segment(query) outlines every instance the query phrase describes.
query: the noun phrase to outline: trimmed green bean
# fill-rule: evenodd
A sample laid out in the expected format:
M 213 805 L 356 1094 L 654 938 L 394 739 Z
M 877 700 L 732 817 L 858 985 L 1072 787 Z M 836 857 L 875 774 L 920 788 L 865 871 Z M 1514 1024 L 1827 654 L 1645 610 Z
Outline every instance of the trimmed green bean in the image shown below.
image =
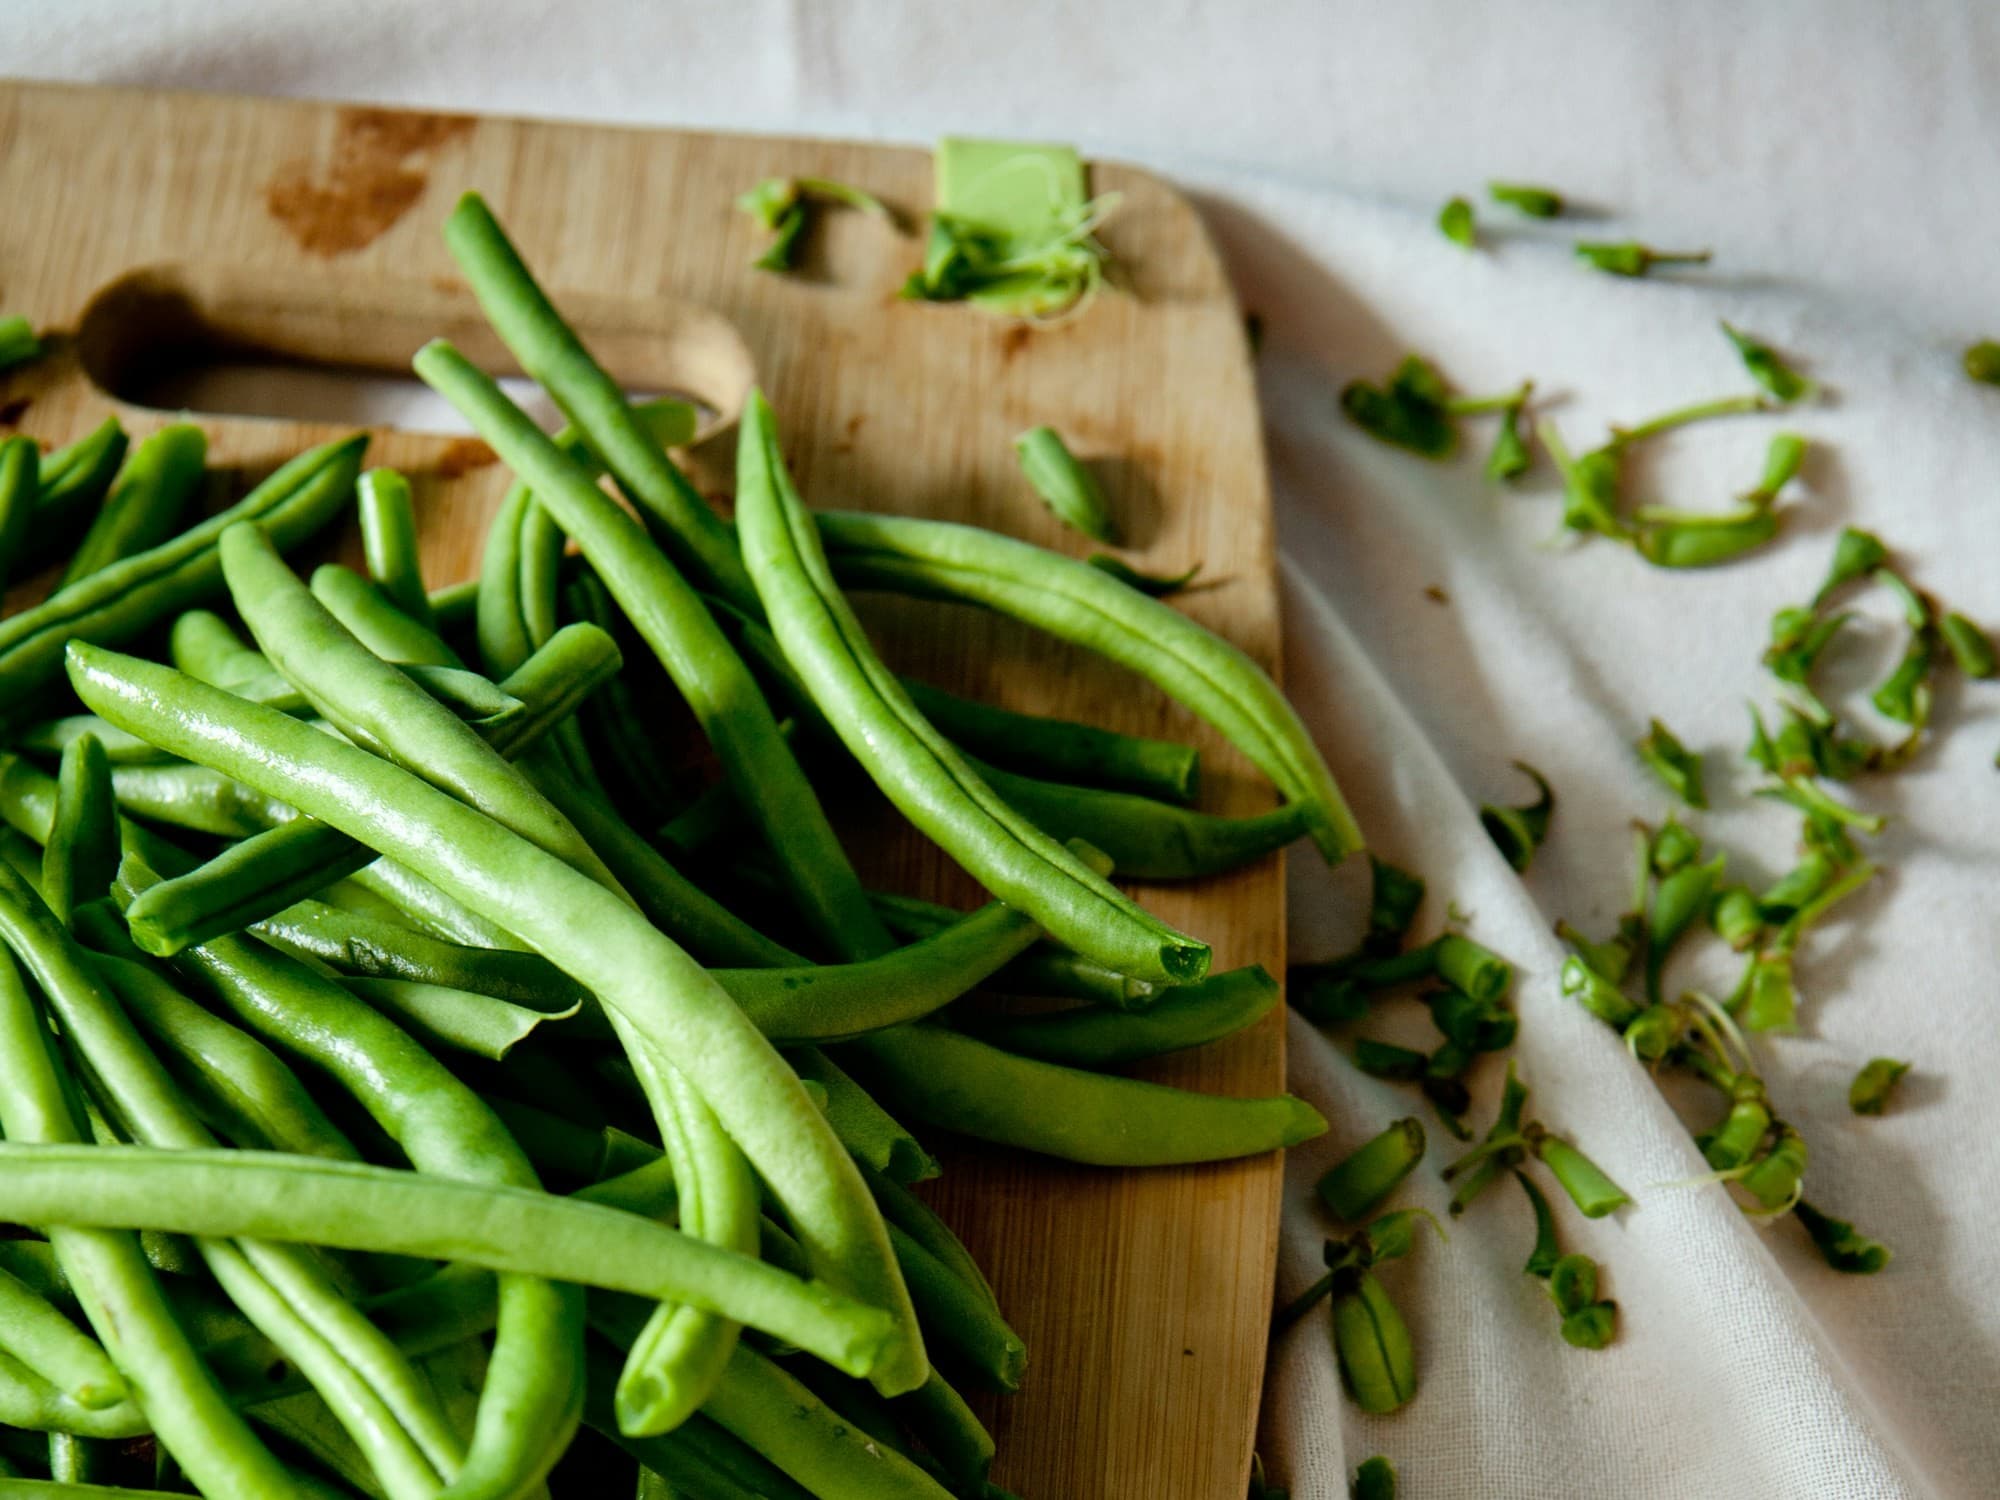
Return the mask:
M 523 1188 L 497 1186 L 398 1169 L 274 1153 L 232 1150 L 166 1151 L 140 1146 L 26 1145 L 10 1139 L 0 1144 L 0 1212 L 11 1222 L 57 1222 L 93 1230 L 148 1226 L 207 1237 L 290 1238 L 331 1247 L 458 1261 L 541 1280 L 600 1287 L 654 1300 L 675 1300 L 718 1311 L 796 1345 L 850 1374 L 868 1375 L 890 1334 L 888 1315 L 815 1283 L 805 1282 L 753 1259 L 702 1243 L 641 1216 Z
M 1041 942 L 1002 969 L 988 987 L 999 993 L 1074 999 L 1121 1010 L 1145 1010 L 1174 989 L 1130 976 L 1054 945 Z M 905 937 L 924 937 L 935 933 L 966 915 L 953 908 L 890 893 L 872 892 L 871 900 L 891 930 Z
M 248 704 L 152 664 L 79 644 L 71 681 L 89 706 L 115 723 L 260 784 L 271 795 L 297 798 L 303 809 L 408 862 L 466 904 L 527 939 L 686 1066 L 712 1109 L 770 1186 L 821 1276 L 892 1313 L 898 1336 L 875 1379 L 888 1395 L 917 1387 L 926 1376 L 921 1347 L 878 1213 L 845 1153 L 793 1073 L 714 981 L 667 938 L 603 887 L 410 774 L 258 705 Z
M 164 617 L 203 600 L 222 585 L 217 540 L 237 521 L 255 520 L 268 529 L 275 547 L 292 547 L 314 533 L 347 504 L 367 438 L 361 435 L 308 451 L 285 464 L 237 504 L 153 548 L 125 558 L 53 593 L 42 603 L 0 623 L 0 710 L 13 710 L 62 675 L 64 644 L 73 639 L 117 645 L 142 633 Z
M 875 654 L 859 621 L 833 581 L 813 526 L 782 465 L 769 405 L 754 391 L 743 417 L 738 462 L 738 512 L 745 557 L 779 642 L 850 751 L 894 804 L 994 894 L 1027 914 L 1060 941 L 1147 979 L 1199 979 L 1209 963 L 1207 947 L 1146 913 L 1087 865 L 1012 809 L 921 715 Z
M 1211 724 L 1270 776 L 1288 801 L 1311 804 L 1311 831 L 1324 856 L 1335 862 L 1364 846 L 1360 831 L 1302 722 L 1270 678 L 1245 654 L 1167 605 L 1139 594 L 1085 563 L 971 526 L 888 515 L 818 512 L 816 519 L 835 577 L 854 588 L 878 588 L 979 604 L 1099 653 L 1142 675 Z
M 32 530 L 39 487 L 40 452 L 33 438 L 18 434 L 0 440 L 0 588 L 26 571 L 19 563 L 24 545 Z
M 405 615 L 427 629 L 436 627 L 423 581 L 412 492 L 407 479 L 395 470 L 377 467 L 361 475 L 357 484 L 357 509 L 368 572 L 390 602 Z
M 1286 803 L 1262 815 L 1223 817 L 1174 806 L 1127 793 L 1047 782 L 1001 770 L 968 757 L 969 764 L 1008 804 L 1054 838 L 1080 838 L 1108 855 L 1120 876 L 1143 880 L 1183 880 L 1223 873 L 1262 858 L 1305 836 L 1310 821 L 1304 804 Z
M 99 512 L 73 554 L 56 587 L 66 587 L 122 559 L 161 544 L 176 532 L 205 475 L 206 437 L 200 429 L 188 424 L 172 424 L 143 439 L 131 452 Z
M 1161 1165 L 1227 1159 L 1288 1147 L 1322 1133 L 1326 1123 L 1308 1103 L 1290 1095 L 1248 1099 L 1213 1096 L 1016 1057 L 974 1039 L 931 1026 L 913 1026 L 876 1033 L 848 1045 L 848 1051 L 862 1054 L 892 1100 L 921 1120 L 982 1139 L 1075 1161 L 1108 1166 Z
M 1017 713 L 956 695 L 905 676 L 900 680 L 918 709 L 944 734 L 969 753 L 1020 774 L 1135 793 L 1185 805 L 1194 802 L 1199 782 L 1199 752 L 1194 747 L 1172 741 L 1135 737 L 1076 722 Z
M 1231 1035 L 1261 1020 L 1278 1002 L 1279 986 L 1261 967 L 1253 966 L 1213 975 L 1195 985 L 1167 990 L 1156 1004 L 1143 1012 L 1125 1013 L 1087 1005 L 1064 1011 L 1014 1015 L 976 1014 L 953 1015 L 954 1025 L 1005 1051 L 1071 1067 L 1094 1069 L 1114 1067 L 1205 1044 Z
M 66 554 L 88 527 L 124 459 L 129 441 L 115 414 L 79 440 L 42 456 L 39 466 L 39 492 L 34 505 L 33 524 L 21 539 L 22 551 L 10 558 L 9 568 L 20 573 L 32 572 L 55 558 Z
M 0 1345 L 24 1366 L 56 1388 L 64 1398 L 88 1410 L 103 1410 L 118 1404 L 127 1398 L 127 1386 L 101 1345 L 82 1331 L 38 1290 L 0 1268 Z
M 820 806 L 781 735 L 768 704 L 702 601 L 640 527 L 549 442 L 491 380 L 445 343 L 433 343 L 416 356 L 416 373 L 450 400 L 523 480 L 571 537 L 686 697 L 746 810 L 750 811 L 770 848 L 786 850 L 786 876 L 817 937 L 834 953 L 862 958 L 889 945 Z
M 597 364 L 542 291 L 495 218 L 477 193 L 466 193 L 445 224 L 445 241 L 495 330 L 530 376 L 543 386 L 615 478 L 681 572 L 742 605 L 755 599 L 730 528 L 708 505 L 669 458 L 609 375 Z M 508 461 L 546 506 L 546 486 Z M 577 535 L 558 508 L 553 511 L 564 530 Z
M 73 1224 L 59 1200 L 49 1236 L 63 1268 L 109 1356 L 144 1407 L 148 1420 L 196 1483 L 216 1493 L 262 1500 L 298 1495 L 283 1468 L 237 1415 L 179 1327 L 133 1235 Z M 0 1121 L 10 1150 L 38 1149 L 23 1142 L 69 1143 L 41 1147 L 79 1156 L 57 1198 L 72 1190 L 103 1148 L 75 1144 L 82 1137 L 41 1020 L 13 958 L 0 952 L 0 1048 L 9 1064 L 0 1074 Z M 35 1216 L 15 1215 L 12 1222 L 23 1222 Z
M 1031 487 L 1060 521 L 1095 540 L 1117 546 L 1118 534 L 1102 491 L 1091 471 L 1074 457 L 1060 435 L 1051 427 L 1041 425 L 1020 434 L 1014 441 L 1018 462 Z

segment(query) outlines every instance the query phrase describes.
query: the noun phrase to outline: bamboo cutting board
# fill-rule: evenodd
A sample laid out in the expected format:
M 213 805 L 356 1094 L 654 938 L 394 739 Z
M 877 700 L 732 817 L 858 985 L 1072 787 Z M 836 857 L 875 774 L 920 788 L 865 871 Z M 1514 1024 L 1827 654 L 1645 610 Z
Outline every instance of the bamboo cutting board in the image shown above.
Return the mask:
M 0 428 L 65 443 L 115 409 L 136 437 L 167 420 L 154 406 L 203 366 L 304 362 L 324 367 L 281 416 L 205 415 L 214 466 L 255 474 L 351 425 L 306 408 L 359 372 L 402 372 L 424 338 L 444 333 L 497 371 L 510 369 L 443 249 L 438 226 L 460 190 L 482 190 L 584 337 L 631 390 L 690 392 L 719 415 L 686 460 L 705 492 L 728 491 L 733 417 L 753 380 L 771 393 L 807 500 L 973 521 L 1082 555 L 1019 478 L 1009 440 L 1034 423 L 1055 424 L 1097 466 L 1141 564 L 1177 569 L 1199 559 L 1214 582 L 1180 604 L 1275 670 L 1278 653 L 1272 526 L 1254 390 L 1239 315 L 1208 237 L 1188 201 L 1144 172 L 1103 165 L 1092 190 L 1123 195 L 1104 233 L 1124 281 L 1078 319 L 1042 329 L 895 297 L 921 242 L 851 212 L 822 214 L 799 275 L 751 271 L 760 236 L 732 199 L 762 175 L 818 175 L 867 186 L 916 222 L 931 204 L 928 153 L 874 146 L 607 128 L 162 93 L 0 84 L 0 307 L 60 333 L 49 359 L 0 379 Z M 1277 1158 L 1183 1170 L 1103 1172 L 940 1140 L 946 1175 L 926 1190 L 988 1270 L 1031 1355 L 1025 1390 L 980 1404 L 1001 1445 L 995 1480 L 1033 1500 L 1235 1500 L 1243 1494 L 1264 1362 L 1282 1174 Z M 892 661 L 935 682 L 1015 707 L 1198 741 L 1205 751 L 1205 807 L 1242 813 L 1270 805 L 1242 759 L 1144 683 L 1029 632 L 965 608 L 866 602 Z M 368 458 L 413 477 L 432 585 L 470 576 L 507 477 L 481 443 L 460 436 L 381 428 Z M 1161 916 L 1213 942 L 1217 969 L 1254 962 L 1282 974 L 1285 917 L 1279 860 L 1224 879 L 1141 893 Z M 1149 1076 L 1218 1093 L 1266 1094 L 1283 1088 L 1281 1015 L 1247 1034 L 1160 1065 Z M 879 838 L 859 851 L 870 878 L 963 904 L 976 898 L 968 880 L 914 838 Z M 265 411 L 273 389 L 253 375 L 248 409 Z

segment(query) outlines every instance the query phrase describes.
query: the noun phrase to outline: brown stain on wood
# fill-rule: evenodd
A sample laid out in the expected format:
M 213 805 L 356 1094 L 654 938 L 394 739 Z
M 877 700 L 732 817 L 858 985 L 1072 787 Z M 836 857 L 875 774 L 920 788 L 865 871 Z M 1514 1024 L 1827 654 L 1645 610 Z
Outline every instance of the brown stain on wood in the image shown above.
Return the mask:
M 999 340 L 999 350 L 1003 362 L 1011 361 L 1026 349 L 1033 335 L 1032 329 L 1026 323 L 1016 323 L 1001 333 Z
M 22 397 L 0 405 L 0 426 L 11 427 L 17 425 L 22 417 L 32 405 L 32 397 Z
M 439 454 L 431 468 L 442 478 L 457 478 L 476 469 L 497 463 L 497 454 L 484 442 L 475 438 L 460 438 L 451 440 Z
M 413 207 L 427 187 L 429 158 L 445 145 L 470 132 L 474 123 L 470 116 L 346 107 L 336 112 L 334 149 L 323 171 L 316 162 L 300 161 L 287 164 L 265 187 L 268 211 L 305 252 L 329 258 L 362 250 L 391 228 Z

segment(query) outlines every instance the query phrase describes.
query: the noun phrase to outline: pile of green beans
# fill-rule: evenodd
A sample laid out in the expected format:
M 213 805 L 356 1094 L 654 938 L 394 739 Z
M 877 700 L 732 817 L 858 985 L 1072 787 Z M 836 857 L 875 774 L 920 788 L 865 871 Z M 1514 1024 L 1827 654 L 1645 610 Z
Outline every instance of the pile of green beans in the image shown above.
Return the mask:
M 1049 552 L 1046 609 L 1018 599 L 1028 561 L 1003 537 L 970 551 L 979 586 L 947 587 L 930 531 L 879 542 L 805 508 L 781 462 L 773 411 L 753 392 L 742 426 L 736 524 L 711 511 L 666 451 L 694 436 L 693 409 L 669 400 L 632 407 L 560 316 L 483 202 L 464 200 L 446 238 L 499 335 L 574 424 L 551 440 L 449 345 L 430 345 L 415 362 L 515 472 L 475 584 L 433 589 L 422 566 L 428 486 L 361 463 L 363 436 L 316 447 L 205 520 L 192 502 L 217 486 L 198 425 L 101 426 L 64 450 L 0 440 L 0 566 L 51 570 L 47 599 L 0 622 L 0 1209 L 22 1237 L 0 1240 L 0 1494 L 494 1500 L 632 1493 L 704 1500 L 1009 1500 L 990 1480 L 997 1448 L 959 1389 L 1014 1390 L 1033 1377 L 1028 1351 L 968 1250 L 911 1187 L 940 1171 L 919 1130 L 1105 1166 L 1175 1166 L 1281 1150 L 1325 1128 L 1300 1099 L 1212 1097 L 1120 1076 L 1118 1070 L 1265 1022 L 1280 992 L 1262 968 L 1208 974 L 1208 945 L 1161 922 L 1111 879 L 1190 880 L 1241 868 L 1308 834 L 1330 855 L 1359 844 L 1330 776 L 1274 688 L 1239 652 L 1096 568 L 1084 586 Z M 1006 607 L 1139 669 L 1238 743 L 1277 783 L 1282 805 L 1245 818 L 1200 811 L 1194 748 L 998 709 L 891 673 L 835 581 L 839 573 Z M 864 887 L 825 808 L 851 803 L 858 768 L 993 898 L 970 912 Z M 354 503 L 367 571 L 285 557 Z M 607 471 L 641 519 L 597 487 Z

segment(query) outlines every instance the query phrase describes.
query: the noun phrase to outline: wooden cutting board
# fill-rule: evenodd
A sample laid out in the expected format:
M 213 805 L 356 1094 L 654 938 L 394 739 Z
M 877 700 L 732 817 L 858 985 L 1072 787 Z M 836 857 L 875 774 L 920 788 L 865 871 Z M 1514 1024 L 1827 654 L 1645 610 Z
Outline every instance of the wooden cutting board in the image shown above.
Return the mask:
M 1055 424 L 1099 471 L 1142 564 L 1177 569 L 1199 559 L 1212 583 L 1179 603 L 1275 670 L 1279 648 L 1272 527 L 1255 394 L 1240 317 L 1211 242 L 1187 200 L 1143 171 L 1098 166 L 1092 190 L 1122 195 L 1104 234 L 1123 283 L 1074 320 L 1043 328 L 896 298 L 921 244 L 856 213 L 823 214 L 799 275 L 753 272 L 760 235 L 732 199 L 765 174 L 818 175 L 865 185 L 917 223 L 931 203 L 928 153 L 876 146 L 611 128 L 137 91 L 0 84 L 0 307 L 58 332 L 50 359 L 0 379 L 0 427 L 64 443 L 115 411 L 136 436 L 167 419 L 150 407 L 206 363 L 316 363 L 321 387 L 344 390 L 357 372 L 401 372 L 425 337 L 446 333 L 496 371 L 510 369 L 444 251 L 438 226 L 462 189 L 484 192 L 562 306 L 629 389 L 693 393 L 721 415 L 687 460 L 705 491 L 729 489 L 732 418 L 753 378 L 772 395 L 807 500 L 972 521 L 1081 555 L 1088 547 L 1053 523 L 1018 475 L 1009 440 L 1034 423 Z M 1031 1355 L 1025 1390 L 981 1403 L 1001 1446 L 995 1479 L 1032 1500 L 1235 1500 L 1243 1494 L 1262 1376 L 1282 1177 L 1277 1158 L 1184 1170 L 1104 1172 L 940 1141 L 946 1174 L 927 1191 L 988 1270 Z M 1243 761 L 1143 682 L 1005 622 L 966 609 L 888 602 L 866 607 L 893 661 L 932 681 L 1020 708 L 1199 741 L 1206 755 L 1204 806 L 1241 813 L 1270 805 Z M 470 577 L 507 476 L 476 440 L 382 428 L 368 458 L 409 472 L 416 486 L 431 583 Z M 1217 968 L 1257 962 L 1282 975 L 1285 912 L 1277 859 L 1228 878 L 1141 893 L 1159 914 L 1214 943 Z M 318 419 L 316 387 L 285 387 L 288 416 L 207 416 L 212 464 L 254 473 L 349 426 Z M 1275 1015 L 1248 1034 L 1157 1066 L 1148 1076 L 1209 1091 L 1258 1095 L 1282 1089 L 1282 1018 Z M 872 879 L 969 904 L 971 884 L 916 838 L 884 839 L 860 851 Z M 273 391 L 255 377 L 236 389 L 264 411 Z

